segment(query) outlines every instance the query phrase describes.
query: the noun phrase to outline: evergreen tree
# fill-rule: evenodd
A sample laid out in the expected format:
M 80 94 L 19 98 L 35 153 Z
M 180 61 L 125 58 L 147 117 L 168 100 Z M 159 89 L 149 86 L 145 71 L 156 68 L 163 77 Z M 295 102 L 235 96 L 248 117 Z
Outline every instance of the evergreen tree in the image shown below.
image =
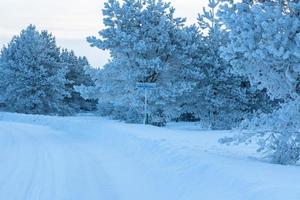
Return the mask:
M 300 5 L 299 1 L 283 1 L 279 1 L 251 2 L 250 3 L 245 1 L 240 3 L 228 4 L 222 7 L 220 14 L 222 20 L 228 31 L 230 41 L 226 46 L 222 48 L 222 56 L 232 64 L 236 73 L 250 77 L 251 83 L 259 88 L 266 88 L 269 94 L 273 98 L 281 98 L 284 102 L 281 108 L 271 115 L 263 115 L 255 121 L 261 123 L 254 123 L 255 131 L 245 134 L 244 138 L 260 135 L 264 136 L 269 135 L 265 141 L 261 143 L 261 149 L 270 155 L 274 162 L 283 163 L 291 163 L 295 162 L 299 159 L 300 151 L 299 129 L 300 125 L 299 116 L 300 75 L 299 64 L 300 58 L 299 49 L 299 36 L 300 25 L 299 21 Z
M 96 100 L 88 99 L 86 100 L 82 97 L 81 97 L 80 93 L 75 90 L 75 87 L 80 85 L 87 86 L 93 86 L 94 84 L 91 78 L 87 73 L 86 75 L 86 68 L 90 68 L 88 61 L 85 57 L 77 57 L 74 53 L 73 51 L 69 51 L 66 49 L 61 50 L 60 61 L 67 69 L 66 79 L 70 82 L 66 85 L 66 87 L 70 94 L 70 96 L 66 97 L 65 98 L 65 103 L 73 109 L 73 112 L 87 111 L 91 111 L 96 109 Z
M 1 87 L 0 94 L 2 101 L 8 111 L 38 114 L 65 114 L 69 109 L 67 105 L 63 101 L 69 94 L 65 87 L 68 82 L 65 77 L 67 70 L 60 62 L 60 50 L 56 45 L 55 38 L 46 31 L 38 32 L 35 27 L 35 26 L 31 25 L 24 29 L 19 36 L 15 36 L 7 46 L 2 49 L 0 61 L 0 69 L 1 73 L 0 82 Z
M 145 0 L 141 1 L 135 0 L 125 0 L 122 4 L 118 1 L 114 0 L 108 0 L 103 11 L 104 17 L 105 30 L 100 31 L 100 39 L 93 37 L 87 38 L 91 45 L 111 52 L 112 61 L 106 65 L 102 71 L 105 75 L 100 86 L 99 101 L 105 105 L 109 102 L 116 110 L 115 117 L 124 119 L 128 121 L 141 122 L 143 109 L 143 93 L 136 88 L 136 83 L 143 82 L 157 83 L 158 87 L 155 91 L 151 93 L 149 101 L 151 114 L 150 121 L 160 124 L 169 119 L 168 113 L 165 113 L 166 107 L 174 102 L 176 96 L 188 89 L 184 82 L 176 80 L 180 76 L 181 64 L 177 47 L 180 42 L 184 19 L 174 17 L 175 10 L 171 7 L 170 3 L 164 3 L 163 1 Z
M 266 112 L 270 112 L 276 103 L 270 100 L 265 91 L 260 91 L 251 86 L 247 77 L 231 73 L 231 65 L 221 57 L 219 48 L 228 42 L 228 34 L 222 30 L 220 21 L 216 16 L 217 8 L 221 5 L 221 1 L 215 0 L 210 0 L 208 7 L 203 10 L 203 14 L 199 16 L 198 21 L 202 35 L 192 39 L 192 45 L 198 48 L 193 48 L 185 44 L 186 51 L 183 51 L 181 55 L 186 55 L 180 60 L 192 60 L 192 63 L 187 62 L 185 66 L 191 75 L 188 79 L 183 81 L 189 81 L 193 80 L 196 84 L 191 91 L 184 96 L 180 97 L 182 104 L 180 110 L 185 111 L 195 118 L 200 120 L 209 126 L 213 129 L 230 129 L 236 126 L 243 120 L 253 116 L 255 112 L 259 111 Z M 192 77 L 192 74 L 197 75 Z M 193 35 L 197 35 L 197 29 L 196 33 Z

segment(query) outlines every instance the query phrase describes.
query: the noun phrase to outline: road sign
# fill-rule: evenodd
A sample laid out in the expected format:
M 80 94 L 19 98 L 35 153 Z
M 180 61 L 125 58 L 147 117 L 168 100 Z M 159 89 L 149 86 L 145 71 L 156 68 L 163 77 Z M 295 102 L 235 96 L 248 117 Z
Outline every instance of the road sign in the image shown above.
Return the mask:
M 149 90 L 153 89 L 156 89 L 157 88 L 157 84 L 155 83 L 144 83 L 138 82 L 137 85 L 138 88 L 145 89 L 151 89 Z

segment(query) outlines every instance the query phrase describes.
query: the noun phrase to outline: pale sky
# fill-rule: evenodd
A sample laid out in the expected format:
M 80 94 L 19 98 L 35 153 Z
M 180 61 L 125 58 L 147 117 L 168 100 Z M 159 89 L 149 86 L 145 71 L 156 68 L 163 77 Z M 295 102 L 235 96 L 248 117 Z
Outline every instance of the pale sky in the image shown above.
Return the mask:
M 102 51 L 96 48 L 91 48 L 86 41 L 86 36 L 98 36 L 98 32 L 102 27 L 103 29 L 101 11 L 105 0 L 0 0 L 0 45 L 1 47 L 9 41 L 13 35 L 19 34 L 19 32 L 30 24 L 36 25 L 39 30 L 47 30 L 55 36 L 59 45 L 66 48 L 74 50 L 77 55 L 86 56 L 89 60 L 92 66 L 97 67 L 103 66 L 107 61 L 108 57 L 108 53 Z M 188 23 L 192 23 L 196 22 L 197 14 L 202 11 L 202 7 L 207 5 L 207 0 L 170 0 L 172 4 L 176 9 L 177 16 L 188 18 Z

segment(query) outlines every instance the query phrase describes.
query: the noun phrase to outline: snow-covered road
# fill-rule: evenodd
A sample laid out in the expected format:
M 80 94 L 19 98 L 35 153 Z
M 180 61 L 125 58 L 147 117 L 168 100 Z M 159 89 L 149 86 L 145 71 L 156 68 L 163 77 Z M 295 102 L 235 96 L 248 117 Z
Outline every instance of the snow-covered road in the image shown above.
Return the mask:
M 252 147 L 233 147 L 223 146 L 217 143 L 218 138 L 229 133 L 223 132 L 210 132 L 164 129 L 139 125 L 130 125 L 93 117 L 72 117 L 68 118 L 37 116 L 30 116 L 4 113 L 0 113 L 0 200 L 163 200 L 300 200 L 300 166 L 283 166 L 264 163 L 248 157 L 255 155 Z

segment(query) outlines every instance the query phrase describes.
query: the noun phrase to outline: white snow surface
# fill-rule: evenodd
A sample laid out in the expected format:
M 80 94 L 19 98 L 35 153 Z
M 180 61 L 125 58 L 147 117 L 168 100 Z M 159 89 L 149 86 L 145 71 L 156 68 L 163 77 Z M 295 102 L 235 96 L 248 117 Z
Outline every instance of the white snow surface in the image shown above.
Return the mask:
M 263 162 L 255 151 L 255 145 L 230 146 L 219 144 L 218 139 L 235 133 L 227 131 L 202 131 L 197 129 L 197 125 L 189 123 L 171 124 L 165 128 L 159 128 L 150 126 L 127 124 L 95 116 L 55 117 L 0 113 L 0 200 L 200 200 L 300 200 L 300 166 L 282 166 Z

